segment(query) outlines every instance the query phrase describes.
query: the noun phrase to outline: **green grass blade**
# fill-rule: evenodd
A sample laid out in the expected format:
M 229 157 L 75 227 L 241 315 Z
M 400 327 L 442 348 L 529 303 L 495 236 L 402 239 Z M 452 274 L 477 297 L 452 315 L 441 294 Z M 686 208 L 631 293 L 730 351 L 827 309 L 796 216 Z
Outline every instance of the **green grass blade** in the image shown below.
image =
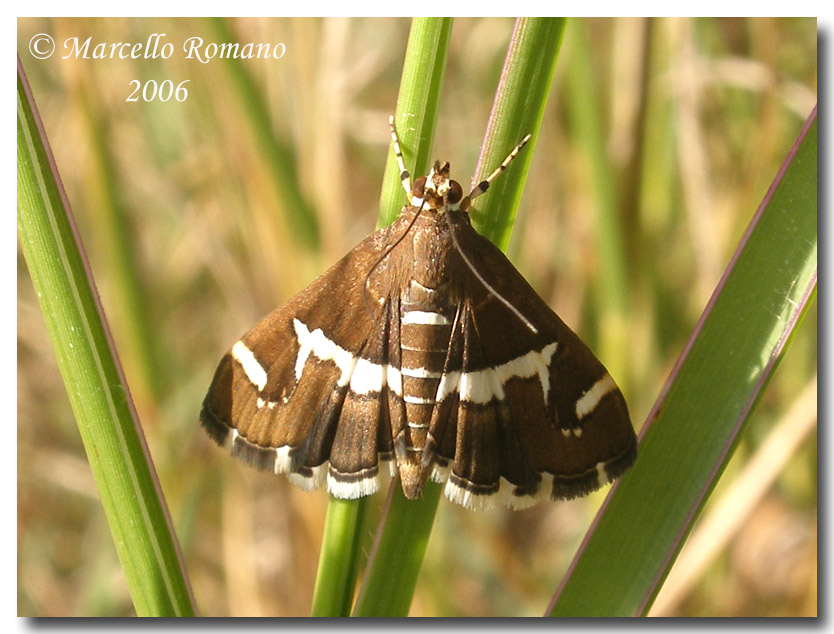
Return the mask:
M 815 109 L 750 225 L 655 408 L 642 435 L 637 462 L 612 491 L 574 561 L 548 612 L 554 616 L 621 616 L 646 614 L 697 516 L 730 457 L 751 412 L 816 293 L 817 245 L 817 132 Z
M 367 507 L 368 497 L 357 500 L 344 500 L 331 497 L 328 506 L 311 613 L 313 617 L 340 616 L 350 616 L 359 564 L 361 530 Z
M 589 35 L 589 24 L 587 20 L 573 21 L 571 31 L 573 54 L 567 66 L 566 89 L 572 97 L 565 101 L 578 146 L 582 148 L 588 164 L 594 202 L 594 234 L 596 242 L 595 251 L 599 259 L 598 271 L 594 277 L 593 289 L 598 313 L 601 317 L 596 351 L 625 393 L 629 393 L 628 377 L 629 333 L 624 325 L 631 322 L 628 314 L 630 283 L 628 262 L 626 258 L 624 219 L 619 204 L 618 179 L 608 151 L 605 118 L 600 106 L 601 83 L 592 63 L 593 53 Z
M 247 68 L 239 59 L 229 58 L 224 60 L 236 88 L 234 92 L 240 99 L 248 116 L 247 119 L 255 139 L 259 142 L 261 151 L 271 167 L 271 172 L 276 184 L 288 226 L 306 247 L 313 251 L 318 249 L 320 240 L 317 216 L 302 194 L 297 171 L 297 160 L 292 146 L 279 140 L 274 133 L 269 107 L 264 99 L 263 91 L 259 89 Z M 220 42 L 234 42 L 238 39 L 229 26 L 226 18 L 210 18 L 210 24 Z
M 113 354 L 93 283 L 85 264 L 82 248 L 69 211 L 23 70 L 18 61 L 18 227 L 20 244 L 32 279 L 70 401 L 138 616 L 193 616 L 193 601 L 165 506 L 119 365 Z
M 369 562 L 368 578 L 364 582 L 352 616 L 366 616 L 403 617 L 408 615 L 442 491 L 442 485 L 432 482 L 427 482 L 420 500 L 405 499 L 398 481 L 393 481 L 386 510 L 383 514 L 384 525 L 378 534 Z
M 533 138 L 512 163 L 512 177 L 502 176 L 491 184 L 489 194 L 477 200 L 476 210 L 471 213 L 473 225 L 479 232 L 506 252 L 523 187 L 536 144 L 566 24 L 566 18 L 519 18 L 516 22 L 490 118 L 484 144 L 480 154 L 473 184 L 477 184 L 499 165 L 516 144 L 529 132 Z
M 401 145 L 408 166 L 416 164 L 418 170 L 426 168 L 436 122 L 437 108 L 451 30 L 452 20 L 448 18 L 418 18 L 412 22 L 396 112 Z M 349 616 L 358 572 L 360 532 L 368 498 L 357 500 L 339 500 L 330 498 L 318 569 L 312 612 L 314 616 Z M 392 147 L 384 179 L 378 221 L 379 226 L 385 226 L 395 219 L 406 201 L 401 185 L 400 174 Z M 433 518 L 437 500 L 425 510 Z
M 449 18 L 415 18 L 412 23 L 407 46 L 395 115 L 395 121 L 406 166 L 413 175 L 424 175 L 428 169 L 431 147 L 436 125 L 439 99 L 444 75 L 453 20 Z M 394 150 L 390 147 L 382 188 L 378 226 L 387 226 L 396 219 L 406 201 Z
M 563 21 L 549 19 L 519 20 L 516 24 L 498 89 L 480 163 L 487 163 L 497 157 L 487 170 L 494 169 L 527 131 L 534 134 L 538 129 L 551 82 L 563 26 Z M 441 485 L 429 482 L 424 490 L 422 499 L 415 501 L 406 500 L 398 485 L 392 493 L 384 520 L 354 612 L 354 616 L 407 616 L 442 490 Z M 525 148 L 526 157 L 519 156 L 511 170 L 496 181 L 501 187 L 491 187 L 489 194 L 478 200 L 485 203 L 482 214 L 497 217 L 493 225 L 500 235 L 509 237 L 532 148 Z M 541 102 L 513 97 L 522 88 L 525 95 L 533 96 Z M 394 169 L 396 184 L 400 189 L 398 170 Z M 408 75 L 420 77 L 415 71 Z M 491 135 L 497 135 L 501 140 L 493 139 Z

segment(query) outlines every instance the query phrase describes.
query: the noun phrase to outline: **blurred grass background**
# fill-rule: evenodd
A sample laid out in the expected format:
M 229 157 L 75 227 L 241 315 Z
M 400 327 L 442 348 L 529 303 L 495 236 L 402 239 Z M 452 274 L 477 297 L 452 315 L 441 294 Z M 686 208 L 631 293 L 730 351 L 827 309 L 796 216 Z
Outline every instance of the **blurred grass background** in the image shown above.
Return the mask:
M 405 19 L 38 19 L 18 20 L 18 47 L 69 197 L 179 537 L 199 609 L 205 615 L 306 615 L 309 611 L 327 500 L 325 492 L 304 493 L 280 477 L 254 472 L 210 443 L 196 422 L 200 404 L 221 354 L 255 321 L 304 287 L 373 228 L 388 145 L 387 118 L 394 108 L 409 24 Z M 551 95 L 510 248 L 510 256 L 544 298 L 590 344 L 622 386 L 639 429 L 747 225 L 816 100 L 816 19 L 579 19 L 569 21 Z M 128 615 L 133 610 L 22 256 L 18 257 L 18 611 L 20 615 Z M 653 613 L 684 616 L 816 615 L 816 428 L 805 425 L 805 438 L 776 479 L 739 518 L 697 524 L 686 550 L 666 583 L 677 591 L 659 597 Z M 602 492 L 580 501 L 540 504 L 526 511 L 473 513 L 442 501 L 412 608 L 412 615 L 541 615 L 602 499 Z M 458 180 L 467 183 L 474 167 L 513 22 L 502 18 L 455 20 L 433 155 L 451 162 Z M 812 309 L 769 386 L 735 455 L 704 512 L 706 519 L 756 463 L 749 460 L 784 420 L 816 418 L 816 401 L 801 394 L 817 380 L 816 312 Z M 28 39 L 40 32 L 100 42 L 144 42 L 151 33 L 162 33 L 178 49 L 169 60 L 36 60 L 28 54 Z M 287 53 L 281 60 L 199 63 L 182 57 L 178 47 L 192 35 L 209 41 L 285 42 Z M 189 80 L 187 101 L 125 103 L 133 80 Z M 626 245 L 627 270 L 604 275 L 610 235 Z

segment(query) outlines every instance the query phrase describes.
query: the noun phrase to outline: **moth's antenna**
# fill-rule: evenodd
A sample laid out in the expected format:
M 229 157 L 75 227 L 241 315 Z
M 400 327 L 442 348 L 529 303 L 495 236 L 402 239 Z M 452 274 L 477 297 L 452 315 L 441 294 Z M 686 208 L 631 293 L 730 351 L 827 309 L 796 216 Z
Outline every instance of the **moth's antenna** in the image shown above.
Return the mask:
M 403 155 L 401 149 L 393 115 L 389 115 L 389 125 L 391 137 L 395 152 L 396 158 L 400 172 L 401 183 L 410 204 L 411 203 L 413 194 L 410 174 L 405 167 Z M 363 300 L 367 310 L 375 322 L 375 318 L 369 304 L 367 294 L 367 286 L 371 275 L 377 266 L 393 251 L 409 232 L 422 211 L 425 204 L 425 200 L 423 200 L 414 216 L 402 234 L 377 260 L 369 270 L 363 282 Z
M 535 334 L 538 334 L 538 330 L 516 307 L 493 288 L 478 271 L 474 265 L 469 259 L 461 248 L 458 241 L 453 223 L 449 223 L 451 237 L 456 250 L 472 273 L 481 285 L 494 297 L 506 307 L 528 328 Z
M 528 328 L 535 334 L 539 333 L 535 326 L 513 305 L 490 285 L 478 271 L 461 248 L 456 235 L 454 222 L 449 223 L 451 237 L 456 250 L 472 273 L 481 285 L 494 297 L 506 307 Z M 465 211 L 471 206 L 471 201 L 487 191 L 490 185 L 507 167 L 511 161 L 515 158 L 530 139 L 531 135 L 527 134 L 494 171 L 484 180 L 474 187 L 468 195 L 461 201 L 460 206 L 461 211 Z
M 410 174 L 405 167 L 403 156 L 399 142 L 398 135 L 395 127 L 394 116 L 389 114 L 389 124 L 390 132 L 400 173 L 400 177 L 403 188 L 409 201 L 411 200 L 412 194 L 412 186 Z
M 404 160 L 395 126 L 393 115 L 389 115 L 389 124 L 390 132 L 400 173 L 401 184 L 410 203 L 412 199 L 412 184 L 410 175 L 404 164 Z M 371 275 L 375 269 L 399 244 L 410 231 L 421 212 L 425 204 L 424 200 L 403 233 L 377 260 L 369 270 L 363 282 L 363 300 L 367 310 L 375 322 L 375 318 L 368 301 L 367 290 L 367 286 Z
M 475 186 L 465 198 L 460 202 L 460 209 L 465 212 L 469 207 L 474 199 L 486 192 L 490 185 L 507 167 L 531 138 L 531 134 L 527 134 L 496 169 L 485 179 Z

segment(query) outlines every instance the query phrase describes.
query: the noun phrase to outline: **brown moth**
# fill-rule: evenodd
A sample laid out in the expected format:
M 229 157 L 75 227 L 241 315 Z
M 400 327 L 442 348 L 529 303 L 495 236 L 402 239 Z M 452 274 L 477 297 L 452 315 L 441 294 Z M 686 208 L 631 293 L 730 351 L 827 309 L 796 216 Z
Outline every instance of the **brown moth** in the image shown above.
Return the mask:
M 378 491 L 380 464 L 399 479 L 406 498 L 418 499 L 428 479 L 445 484 L 445 496 L 466 508 L 483 509 L 498 503 L 521 509 L 541 499 L 571 498 L 587 494 L 620 476 L 636 458 L 636 439 L 622 394 L 599 360 L 536 293 L 499 249 L 472 228 L 467 210 L 528 142 L 529 134 L 488 178 L 464 197 L 459 183 L 449 178 L 449 164 L 436 162 L 428 175 L 411 183 L 391 116 L 391 134 L 409 203 L 395 223 L 370 235 L 301 293 L 254 325 L 221 360 L 200 413 L 203 426 L 216 442 L 257 468 L 285 474 L 298 486 L 310 490 L 325 484 L 335 498 L 358 498 Z

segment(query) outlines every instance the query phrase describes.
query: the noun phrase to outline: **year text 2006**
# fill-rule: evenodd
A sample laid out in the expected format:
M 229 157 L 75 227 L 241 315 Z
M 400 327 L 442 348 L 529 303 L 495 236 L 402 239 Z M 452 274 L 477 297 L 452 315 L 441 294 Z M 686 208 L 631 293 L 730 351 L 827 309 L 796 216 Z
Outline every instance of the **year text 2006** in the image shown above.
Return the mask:
M 140 101 L 150 102 L 155 101 L 167 102 L 173 100 L 178 102 L 182 102 L 186 100 L 188 96 L 187 83 L 191 80 L 184 80 L 175 85 L 172 80 L 166 80 L 159 82 L 151 79 L 144 82 L 135 79 L 130 81 L 130 86 L 134 87 L 133 91 L 126 97 L 126 102 L 136 102 Z

